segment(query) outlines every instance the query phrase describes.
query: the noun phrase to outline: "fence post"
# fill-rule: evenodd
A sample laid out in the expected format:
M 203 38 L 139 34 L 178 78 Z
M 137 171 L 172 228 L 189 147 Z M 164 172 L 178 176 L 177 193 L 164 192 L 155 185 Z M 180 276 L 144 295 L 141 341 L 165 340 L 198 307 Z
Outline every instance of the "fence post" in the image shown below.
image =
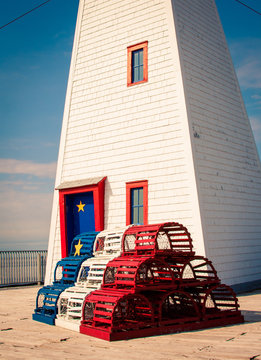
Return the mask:
M 41 254 L 38 253 L 37 256 L 37 284 L 40 285 L 41 283 L 41 279 L 42 281 L 41 276 Z

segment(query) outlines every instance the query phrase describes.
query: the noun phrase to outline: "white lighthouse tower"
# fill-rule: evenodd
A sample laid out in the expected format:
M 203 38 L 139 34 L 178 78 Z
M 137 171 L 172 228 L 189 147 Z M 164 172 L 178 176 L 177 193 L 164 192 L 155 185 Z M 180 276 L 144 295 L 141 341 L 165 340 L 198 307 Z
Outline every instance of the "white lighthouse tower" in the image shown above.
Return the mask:
M 237 290 L 254 287 L 261 283 L 261 168 L 254 139 L 214 0 L 80 0 L 63 121 L 52 215 L 48 254 L 46 284 L 51 281 L 55 263 L 67 254 L 73 236 L 82 231 L 110 229 L 134 223 L 152 224 L 167 221 L 177 221 L 187 226 L 192 236 L 196 252 L 212 260 L 222 280 Z

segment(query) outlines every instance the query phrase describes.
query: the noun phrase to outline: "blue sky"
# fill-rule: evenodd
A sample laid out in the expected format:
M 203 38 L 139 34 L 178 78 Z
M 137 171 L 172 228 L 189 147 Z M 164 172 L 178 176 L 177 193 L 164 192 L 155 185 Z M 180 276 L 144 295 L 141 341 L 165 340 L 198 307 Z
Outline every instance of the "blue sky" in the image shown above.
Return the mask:
M 0 142 L 0 250 L 37 249 L 47 249 L 53 192 L 60 134 L 73 39 L 78 5 L 78 0 L 52 0 L 41 8 L 4 28 L 0 32 L 1 51 L 0 56 L 0 119 L 1 123 Z M 256 141 L 259 153 L 261 155 L 261 17 L 233 0 L 216 0 L 219 12 L 229 46 Z M 43 0 L 9 0 L 0 2 L 0 26 L 43 2 Z M 261 12 L 261 2 L 254 0 L 244 0 L 245 3 Z

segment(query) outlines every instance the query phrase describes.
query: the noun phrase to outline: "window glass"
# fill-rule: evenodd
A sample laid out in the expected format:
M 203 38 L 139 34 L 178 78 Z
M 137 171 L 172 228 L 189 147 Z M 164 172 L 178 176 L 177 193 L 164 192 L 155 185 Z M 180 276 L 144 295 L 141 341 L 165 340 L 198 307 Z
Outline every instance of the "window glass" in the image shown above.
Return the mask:
M 136 224 L 143 224 L 143 189 L 142 187 L 140 188 L 135 188 L 131 189 L 131 223 Z
M 143 188 L 140 188 L 139 193 L 139 203 L 138 204 L 143 206 Z
M 135 206 L 139 204 L 139 189 L 132 189 L 132 196 L 133 194 L 132 199 L 132 206 Z
M 133 207 L 132 212 L 133 216 L 131 217 L 133 217 L 132 222 L 134 224 L 138 224 L 138 209 L 137 207 Z
M 132 52 L 132 81 L 133 83 L 138 82 L 143 80 L 143 48 L 140 49 Z
M 139 211 L 139 217 L 138 222 L 139 224 L 143 224 L 144 223 L 143 216 L 143 206 L 141 211 Z

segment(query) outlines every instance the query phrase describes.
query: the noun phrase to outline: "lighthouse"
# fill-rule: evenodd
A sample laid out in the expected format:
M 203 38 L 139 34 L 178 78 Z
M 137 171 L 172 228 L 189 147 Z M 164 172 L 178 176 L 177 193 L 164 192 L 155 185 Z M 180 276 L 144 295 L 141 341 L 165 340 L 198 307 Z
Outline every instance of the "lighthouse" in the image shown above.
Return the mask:
M 68 255 L 73 238 L 83 232 L 117 228 L 132 224 L 151 224 L 170 221 L 176 221 L 189 228 L 196 253 L 211 259 L 223 282 L 233 286 L 236 291 L 254 288 L 261 284 L 261 166 L 251 128 L 214 0 L 80 0 L 66 97 L 60 143 L 50 231 L 46 277 L 46 284 L 51 282 L 54 268 L 58 260 Z

